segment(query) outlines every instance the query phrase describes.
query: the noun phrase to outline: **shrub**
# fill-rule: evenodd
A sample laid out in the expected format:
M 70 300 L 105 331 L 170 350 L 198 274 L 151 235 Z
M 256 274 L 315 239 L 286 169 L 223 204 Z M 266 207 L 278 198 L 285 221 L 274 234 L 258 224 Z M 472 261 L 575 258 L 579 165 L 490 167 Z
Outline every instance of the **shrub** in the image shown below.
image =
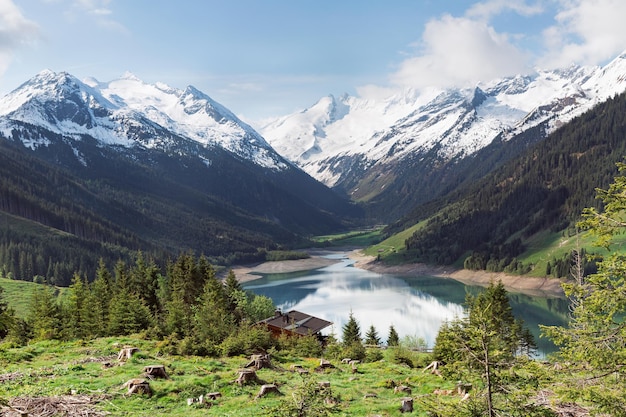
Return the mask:
M 238 330 L 227 337 L 220 345 L 221 352 L 223 356 L 247 355 L 255 352 L 261 350 L 265 351 L 272 347 L 275 343 L 270 332 L 266 329 L 261 327 L 253 326 L 251 327 L 243 326 L 238 328 Z
M 382 360 L 384 356 L 382 350 L 377 348 L 371 348 L 366 350 L 364 362 L 376 362 Z

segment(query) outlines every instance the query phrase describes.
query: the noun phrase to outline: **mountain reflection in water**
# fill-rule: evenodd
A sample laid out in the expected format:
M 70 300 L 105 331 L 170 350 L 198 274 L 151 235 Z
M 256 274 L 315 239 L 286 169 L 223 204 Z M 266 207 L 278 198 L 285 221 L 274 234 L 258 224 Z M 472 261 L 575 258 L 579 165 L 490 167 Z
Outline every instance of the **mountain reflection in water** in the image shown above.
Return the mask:
M 260 279 L 244 283 L 244 288 L 272 298 L 276 306 L 284 311 L 295 309 L 333 322 L 332 332 L 339 338 L 351 312 L 359 323 L 363 337 L 371 324 L 373 324 L 382 340 L 386 341 L 389 329 L 392 324 L 400 336 L 413 336 L 423 338 L 429 347 L 433 346 L 441 323 L 463 315 L 463 304 L 467 292 L 477 292 L 481 287 L 468 286 L 451 279 L 424 276 L 404 277 L 376 273 L 352 267 L 353 261 L 348 259 L 344 253 L 328 257 L 340 259 L 339 263 L 321 269 L 303 272 L 263 275 Z M 538 324 L 564 325 L 567 308 L 565 299 L 547 299 L 511 293 L 511 304 L 516 315 L 521 316 L 534 334 L 543 352 L 552 351 L 554 346 L 539 337 Z

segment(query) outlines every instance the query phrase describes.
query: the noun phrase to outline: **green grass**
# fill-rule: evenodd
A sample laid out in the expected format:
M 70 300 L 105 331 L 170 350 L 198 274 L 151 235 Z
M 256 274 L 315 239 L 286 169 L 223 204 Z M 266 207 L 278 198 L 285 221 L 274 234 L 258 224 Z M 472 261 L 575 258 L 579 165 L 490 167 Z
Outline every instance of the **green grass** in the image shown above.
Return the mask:
M 194 417 L 199 416 L 263 416 L 263 409 L 291 400 L 293 391 L 303 384 L 303 376 L 289 370 L 291 364 L 298 364 L 310 372 L 304 378 L 311 378 L 315 381 L 330 381 L 333 396 L 338 400 L 339 416 L 367 416 L 372 415 L 399 416 L 400 399 L 407 394 L 395 393 L 389 384 L 392 380 L 412 388 L 414 397 L 427 396 L 436 388 L 451 389 L 455 381 L 446 381 L 416 368 L 395 364 L 390 359 L 390 349 L 384 352 L 385 360 L 358 365 L 358 373 L 352 373 L 350 365 L 331 361 L 338 368 L 321 373 L 313 371 L 319 364 L 319 358 L 296 358 L 277 355 L 272 357 L 273 369 L 261 369 L 257 374 L 263 382 L 276 384 L 283 395 L 254 399 L 260 388 L 258 384 L 240 386 L 235 383 L 239 370 L 249 361 L 247 357 L 222 358 L 218 359 L 192 356 L 173 356 L 159 353 L 158 343 L 135 338 L 105 338 L 92 341 L 62 342 L 51 341 L 34 343 L 22 348 L 11 348 L 0 345 L 0 368 L 4 375 L 14 372 L 20 372 L 17 377 L 0 384 L 0 399 L 28 396 L 45 397 L 74 393 L 80 395 L 98 396 L 101 400 L 96 407 L 117 416 L 153 416 L 160 415 Z M 154 393 L 151 397 L 143 395 L 127 396 L 123 384 L 130 379 L 140 377 L 146 365 L 164 364 L 171 379 L 149 381 Z M 209 408 L 198 405 L 187 406 L 187 398 L 217 391 L 223 395 Z M 139 347 L 140 352 L 126 363 L 118 364 L 116 355 L 124 344 Z M 416 400 L 414 416 L 426 416 Z M 115 365 L 105 369 L 102 364 L 107 360 Z M 423 363 L 428 363 L 428 357 L 423 353 Z M 375 394 L 375 397 L 365 398 L 365 394 Z
M 419 223 L 399 233 L 395 234 L 384 240 L 365 249 L 364 252 L 366 255 L 380 257 L 381 260 L 388 264 L 399 264 L 406 262 L 403 256 L 402 256 L 405 250 L 405 240 L 422 227 L 424 223 Z
M 556 233 L 542 232 L 526 242 L 527 250 L 517 258 L 525 264 L 533 264 L 535 268 L 527 275 L 534 276 L 545 276 L 547 263 L 555 259 L 560 259 L 566 254 L 578 248 L 585 248 L 588 253 L 607 254 L 606 250 L 595 245 L 595 237 L 585 233 L 581 233 L 578 237 L 574 236 L 564 236 L 563 233 Z M 626 253 L 626 235 L 615 236 L 614 243 L 611 248 L 614 251 Z
M 24 318 L 28 315 L 30 307 L 30 302 L 33 292 L 42 285 L 31 282 L 10 279 L 4 278 L 0 278 L 0 286 L 4 291 L 2 295 L 4 301 L 8 303 L 9 307 L 13 309 L 18 317 Z M 67 288 L 55 287 L 56 290 L 59 297 L 63 298 L 67 293 Z
M 381 233 L 383 228 L 381 227 L 377 227 L 373 229 L 361 230 L 356 230 L 339 234 L 319 236 L 314 237 L 312 240 L 318 243 L 323 243 L 333 247 L 351 246 L 362 247 L 373 245 L 381 241 L 382 237 Z

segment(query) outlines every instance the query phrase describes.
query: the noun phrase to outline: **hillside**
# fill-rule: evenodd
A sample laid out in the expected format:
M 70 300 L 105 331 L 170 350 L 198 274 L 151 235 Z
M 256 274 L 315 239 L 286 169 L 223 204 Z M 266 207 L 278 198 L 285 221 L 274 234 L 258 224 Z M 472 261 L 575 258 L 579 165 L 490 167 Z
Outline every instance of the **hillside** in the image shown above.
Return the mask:
M 7 214 L 0 238 L 0 264 L 16 278 L 27 280 L 38 274 L 66 286 L 75 270 L 92 276 L 100 257 L 110 265 L 118 259 L 129 260 L 138 249 L 149 253 L 161 262 L 187 251 L 206 254 L 219 264 L 263 258 L 263 252 L 283 246 L 300 245 L 308 235 L 338 231 L 359 220 L 361 210 L 283 159 L 255 132 L 222 106 L 195 89 L 175 90 L 163 85 L 149 85 L 129 76 L 111 83 L 81 82 L 68 74 L 43 71 L 0 100 L 0 211 Z M 34 232 L 38 224 L 46 233 Z
M 414 208 L 410 215 L 388 227 L 386 234 L 393 235 L 422 222 L 404 242 L 404 250 L 399 257 L 406 261 L 416 261 L 439 264 L 461 264 L 468 268 L 527 272 L 533 265 L 518 263 L 517 259 L 537 238 L 549 232 L 571 235 L 574 231 L 572 226 L 578 220 L 583 208 L 597 205 L 595 188 L 606 188 L 617 174 L 616 164 L 626 155 L 626 117 L 626 96 L 622 94 L 596 107 L 556 131 L 543 141 L 539 142 L 482 179 L 452 192 L 440 199 Z M 548 275 L 555 271 L 545 271 Z

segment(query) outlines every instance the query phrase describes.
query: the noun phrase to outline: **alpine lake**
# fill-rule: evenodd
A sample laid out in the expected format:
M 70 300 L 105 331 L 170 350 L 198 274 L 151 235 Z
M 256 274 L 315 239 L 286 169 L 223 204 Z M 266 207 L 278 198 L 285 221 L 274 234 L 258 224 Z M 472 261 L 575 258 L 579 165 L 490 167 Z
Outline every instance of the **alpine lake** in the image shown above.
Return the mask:
M 466 294 L 482 291 L 483 287 L 467 285 L 452 279 L 424 276 L 405 276 L 375 273 L 355 267 L 345 252 L 326 256 L 339 262 L 324 268 L 299 272 L 261 275 L 258 279 L 244 283 L 244 288 L 258 294 L 270 297 L 281 311 L 298 310 L 334 323 L 324 333 L 331 333 L 341 339 L 342 329 L 352 313 L 360 326 L 362 337 L 373 324 L 382 341 L 386 341 L 390 326 L 394 326 L 401 339 L 423 340 L 428 348 L 432 348 L 440 326 L 444 321 L 463 316 L 463 306 Z M 557 349 L 550 340 L 540 337 L 539 325 L 567 325 L 568 305 L 566 298 L 533 296 L 509 291 L 510 304 L 516 317 L 521 318 L 534 336 L 538 349 L 537 356 L 542 357 Z

